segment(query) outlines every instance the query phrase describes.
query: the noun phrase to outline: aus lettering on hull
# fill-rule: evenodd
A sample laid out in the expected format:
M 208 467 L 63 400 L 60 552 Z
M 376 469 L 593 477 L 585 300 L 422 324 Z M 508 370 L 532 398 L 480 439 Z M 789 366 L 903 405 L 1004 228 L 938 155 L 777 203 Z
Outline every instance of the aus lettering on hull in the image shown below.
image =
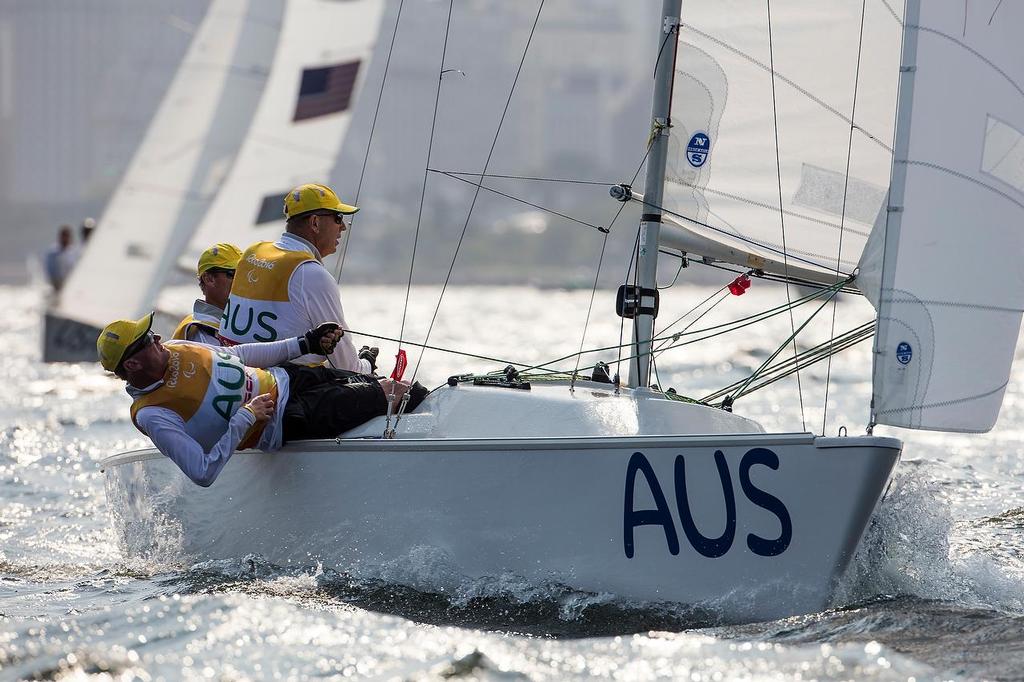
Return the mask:
M 626 469 L 623 514 L 623 550 L 628 559 L 636 555 L 635 528 L 648 525 L 659 526 L 663 529 L 667 552 L 674 556 L 680 554 L 680 540 L 664 489 L 647 457 L 639 451 L 631 455 Z M 721 450 L 715 450 L 714 457 L 723 502 L 724 530 L 718 536 L 706 535 L 697 526 L 691 506 L 686 469 L 686 457 L 682 454 L 675 456 L 672 482 L 677 511 L 684 537 L 695 551 L 708 559 L 725 556 L 734 546 L 738 527 L 737 495 L 726 456 Z M 740 490 L 748 501 L 777 519 L 780 529 L 778 537 L 768 538 L 752 533 L 746 535 L 746 545 L 753 554 L 765 557 L 778 556 L 787 550 L 792 539 L 793 529 L 791 517 L 785 504 L 777 497 L 752 483 L 750 472 L 753 467 L 760 465 L 776 472 L 780 465 L 779 457 L 770 449 L 758 447 L 748 450 L 740 460 L 738 475 Z M 654 508 L 636 509 L 636 492 L 638 479 L 642 480 L 653 501 Z M 644 551 L 664 551 L 659 548 L 649 548 Z M 708 483 L 690 481 L 691 486 Z

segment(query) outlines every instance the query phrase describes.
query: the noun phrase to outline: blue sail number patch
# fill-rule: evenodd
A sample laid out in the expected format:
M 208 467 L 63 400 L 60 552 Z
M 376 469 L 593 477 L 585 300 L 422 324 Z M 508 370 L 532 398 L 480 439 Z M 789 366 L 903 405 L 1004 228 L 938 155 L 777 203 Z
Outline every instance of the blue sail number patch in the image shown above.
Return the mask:
M 907 365 L 911 362 L 913 354 L 912 348 L 910 344 L 906 342 L 901 342 L 897 345 L 896 352 L 896 358 L 899 363 L 903 365 Z
M 700 132 L 696 132 L 691 138 L 687 146 L 686 153 L 686 158 L 691 165 L 696 168 L 703 166 L 707 159 L 710 151 L 710 139 L 706 133 Z

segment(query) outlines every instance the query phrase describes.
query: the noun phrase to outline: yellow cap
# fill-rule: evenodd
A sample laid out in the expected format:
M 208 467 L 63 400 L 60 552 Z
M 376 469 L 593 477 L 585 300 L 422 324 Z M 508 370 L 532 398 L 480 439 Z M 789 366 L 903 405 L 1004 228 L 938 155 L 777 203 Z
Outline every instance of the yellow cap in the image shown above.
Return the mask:
M 358 207 L 342 203 L 334 191 L 325 185 L 315 184 L 305 184 L 293 189 L 285 195 L 284 206 L 284 214 L 287 219 L 309 212 L 317 210 L 329 210 L 344 214 L 353 214 L 359 211 Z
M 201 255 L 198 261 L 197 268 L 197 276 L 201 276 L 205 272 L 213 268 L 218 268 L 226 270 L 235 270 L 243 252 L 235 245 L 228 243 L 218 243 L 205 250 Z
M 136 341 L 143 337 L 152 327 L 154 313 L 150 313 L 139 320 L 118 320 L 106 326 L 99 335 L 96 345 L 99 358 L 104 369 L 112 372 L 117 369 L 127 349 Z

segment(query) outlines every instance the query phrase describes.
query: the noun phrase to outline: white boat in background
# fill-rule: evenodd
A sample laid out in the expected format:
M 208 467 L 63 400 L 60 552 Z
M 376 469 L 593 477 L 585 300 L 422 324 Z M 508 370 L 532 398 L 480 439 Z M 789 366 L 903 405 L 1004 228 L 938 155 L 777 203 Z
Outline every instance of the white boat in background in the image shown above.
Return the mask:
M 208 209 L 243 142 L 270 69 L 280 29 L 284 0 L 213 0 L 175 76 L 125 174 L 107 206 L 92 238 L 54 304 L 44 315 L 43 361 L 96 361 L 96 336 L 110 320 L 150 311 L 175 262 Z
M 333 441 L 293 442 L 276 454 L 238 452 L 210 490 L 195 486 L 153 448 L 105 459 L 106 490 L 124 551 L 135 555 L 213 559 L 259 553 L 277 564 L 323 563 L 358 578 L 387 578 L 441 593 L 458 581 L 513 575 L 631 599 L 677 602 L 708 610 L 721 622 L 767 619 L 824 609 L 860 540 L 901 452 L 898 439 L 870 435 L 875 424 L 953 431 L 985 431 L 996 421 L 1022 315 L 1024 235 L 1017 230 L 1024 207 L 1024 56 L 1017 33 L 1024 20 L 1024 5 L 1005 2 L 993 7 L 909 0 L 901 17 L 880 0 L 855 7 L 817 1 L 791 2 L 768 22 L 762 2 L 686 2 L 664 0 L 657 33 L 659 46 L 644 212 L 637 239 L 637 280 L 621 289 L 619 312 L 634 321 L 629 385 L 503 374 L 454 377 L 398 422 L 381 416 Z M 766 433 L 757 423 L 715 405 L 694 403 L 649 386 L 657 302 L 657 246 L 792 279 L 860 288 L 877 308 L 871 416 L 865 436 L 828 438 L 808 433 Z M 428 578 L 401 572 L 427 552 L 446 568 Z M 614 192 L 622 201 L 639 198 L 625 185 Z M 969 83 L 969 96 L 950 84 Z
M 193 272 L 200 253 L 216 242 L 235 243 L 243 249 L 256 241 L 276 239 L 284 230 L 283 202 L 286 191 L 311 179 L 327 179 L 337 162 L 377 39 L 383 12 L 383 0 L 289 0 L 271 73 L 238 156 L 222 186 L 177 262 L 184 271 Z

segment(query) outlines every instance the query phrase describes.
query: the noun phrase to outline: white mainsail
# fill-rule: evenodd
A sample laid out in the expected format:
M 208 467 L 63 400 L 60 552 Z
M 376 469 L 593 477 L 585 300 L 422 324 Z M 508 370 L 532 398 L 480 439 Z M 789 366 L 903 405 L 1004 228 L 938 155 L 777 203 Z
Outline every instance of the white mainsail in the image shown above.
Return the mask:
M 770 23 L 765 3 L 727 0 L 713 3 L 685 3 L 679 35 L 665 191 L 663 244 L 742 265 L 787 274 L 824 280 L 853 272 L 870 230 L 884 204 L 889 180 L 901 34 L 900 21 L 881 0 L 863 3 L 802 0 L 771 4 Z
M 275 238 L 283 229 L 283 197 L 291 187 L 307 182 L 325 182 L 336 161 L 353 113 L 353 105 L 367 71 L 367 65 L 377 38 L 383 7 L 383 0 L 290 0 L 285 13 L 282 35 L 267 85 L 245 142 L 221 189 L 178 262 L 183 269 L 194 270 L 199 254 L 214 242 L 233 242 L 243 248 L 258 240 Z
M 70 277 L 51 316 L 101 328 L 114 318 L 139 316 L 151 306 L 172 265 L 211 202 L 242 143 L 258 98 L 264 87 L 279 32 L 283 0 L 214 0 L 123 178 L 103 214 L 96 233 Z
M 989 430 L 996 422 L 1012 363 L 1024 305 L 1024 90 L 1024 62 L 1020 48 L 1020 31 L 1024 24 L 1024 2 L 986 2 L 956 3 L 909 1 L 908 8 L 893 184 L 887 224 L 881 224 L 871 247 L 884 246 L 884 260 L 870 247 L 865 254 L 861 288 L 877 307 L 879 322 L 875 344 L 873 414 L 877 423 L 921 429 L 977 432 Z

